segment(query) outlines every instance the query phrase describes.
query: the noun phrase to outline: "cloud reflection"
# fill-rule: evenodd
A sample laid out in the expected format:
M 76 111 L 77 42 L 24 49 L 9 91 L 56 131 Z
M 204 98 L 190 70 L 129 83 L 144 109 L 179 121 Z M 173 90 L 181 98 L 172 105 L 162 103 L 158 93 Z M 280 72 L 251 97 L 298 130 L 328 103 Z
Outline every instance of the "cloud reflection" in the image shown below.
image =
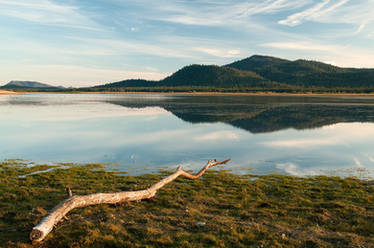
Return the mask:
M 281 163 L 276 165 L 276 168 L 281 170 L 287 173 L 288 174 L 295 176 L 309 176 L 318 175 L 318 173 L 313 170 L 307 169 L 302 169 L 297 165 L 293 163 Z
M 74 105 L 60 106 L 40 106 L 36 108 L 32 106 L 13 108 L 6 117 L 9 121 L 10 118 L 15 119 L 19 119 L 19 116 L 23 116 L 24 120 L 31 121 L 46 121 L 50 122 L 65 121 L 76 121 L 90 119 L 115 118 L 122 117 L 131 117 L 142 116 L 146 120 L 151 121 L 161 115 L 171 115 L 171 113 L 160 107 L 155 107 L 133 108 L 119 106 L 108 104 L 101 104 L 93 103 L 89 104 L 85 103 L 80 105 L 78 110 Z
M 284 140 L 275 141 L 263 142 L 262 144 L 269 147 L 280 147 L 295 148 L 320 147 L 318 146 L 334 145 L 339 144 L 339 141 L 334 139 L 330 139 L 326 138 L 328 139 L 304 139 Z
M 229 140 L 234 141 L 239 140 L 239 136 L 236 132 L 232 131 L 217 131 L 215 132 L 211 132 L 195 138 L 196 141 L 201 141 L 199 142 L 208 141 L 227 140 Z

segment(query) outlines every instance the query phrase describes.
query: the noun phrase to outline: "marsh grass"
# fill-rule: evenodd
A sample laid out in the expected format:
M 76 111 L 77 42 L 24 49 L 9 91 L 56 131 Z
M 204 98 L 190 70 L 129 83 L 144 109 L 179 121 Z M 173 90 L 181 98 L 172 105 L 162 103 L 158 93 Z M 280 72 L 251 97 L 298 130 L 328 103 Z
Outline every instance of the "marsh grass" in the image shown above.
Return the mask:
M 209 171 L 201 179 L 194 181 L 178 179 L 160 190 L 156 196 L 150 200 L 112 205 L 99 205 L 74 210 L 68 214 L 68 219 L 59 224 L 42 244 L 31 245 L 27 237 L 31 230 L 47 212 L 65 198 L 65 187 L 70 186 L 75 194 L 145 189 L 171 172 L 165 172 L 136 176 L 122 175 L 104 170 L 102 164 L 78 165 L 70 165 L 70 168 L 61 169 L 56 165 L 54 170 L 21 178 L 19 176 L 50 168 L 50 165 L 40 165 L 26 166 L 24 161 L 16 160 L 9 160 L 0 163 L 0 247 L 7 247 L 160 247 L 374 247 L 374 182 L 360 180 L 356 178 L 344 178 L 323 176 L 302 178 L 280 175 L 251 175 L 239 176 L 223 171 Z

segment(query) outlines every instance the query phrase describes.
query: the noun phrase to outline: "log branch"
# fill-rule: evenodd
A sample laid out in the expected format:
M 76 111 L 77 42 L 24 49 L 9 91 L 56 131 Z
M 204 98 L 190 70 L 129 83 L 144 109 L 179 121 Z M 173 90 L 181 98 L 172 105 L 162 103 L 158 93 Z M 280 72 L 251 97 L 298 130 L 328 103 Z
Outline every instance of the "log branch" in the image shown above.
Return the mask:
M 39 224 L 34 227 L 30 234 L 31 241 L 36 242 L 40 242 L 51 232 L 53 228 L 61 219 L 65 217 L 67 213 L 76 208 L 80 208 L 92 205 L 103 204 L 115 204 L 124 202 L 135 201 L 152 198 L 160 188 L 176 179 L 177 177 L 182 176 L 194 180 L 202 176 L 206 171 L 208 169 L 216 165 L 225 164 L 231 160 L 229 159 L 223 161 L 210 160 L 197 174 L 190 174 L 187 172 L 182 170 L 181 165 L 176 172 L 163 179 L 149 188 L 144 190 L 132 191 L 125 191 L 113 193 L 98 193 L 86 195 L 73 195 L 69 187 L 66 188 L 68 198 L 63 201 L 54 208 L 41 220 Z

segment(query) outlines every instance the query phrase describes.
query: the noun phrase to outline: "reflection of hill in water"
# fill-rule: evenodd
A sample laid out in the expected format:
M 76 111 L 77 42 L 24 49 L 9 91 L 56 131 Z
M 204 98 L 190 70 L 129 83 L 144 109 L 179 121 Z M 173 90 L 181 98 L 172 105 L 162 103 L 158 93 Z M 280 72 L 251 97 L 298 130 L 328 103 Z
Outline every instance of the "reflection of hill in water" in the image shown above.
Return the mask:
M 339 98 L 305 97 L 263 97 L 255 96 L 251 97 L 247 96 L 224 96 L 226 97 L 210 96 L 206 97 L 202 96 L 179 96 L 177 97 L 169 97 L 158 99 L 137 98 L 113 100 L 107 101 L 110 103 L 123 106 L 140 108 L 150 106 L 159 106 L 171 112 L 176 116 L 185 121 L 193 123 L 216 122 L 223 122 L 248 131 L 252 133 L 257 133 L 270 132 L 290 128 L 301 129 L 316 128 L 342 122 L 374 122 L 374 98 Z

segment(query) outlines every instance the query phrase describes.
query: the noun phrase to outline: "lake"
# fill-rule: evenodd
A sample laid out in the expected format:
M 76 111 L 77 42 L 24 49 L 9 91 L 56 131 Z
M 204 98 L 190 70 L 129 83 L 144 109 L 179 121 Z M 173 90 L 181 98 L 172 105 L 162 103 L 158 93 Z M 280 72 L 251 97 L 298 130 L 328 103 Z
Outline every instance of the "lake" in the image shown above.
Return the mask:
M 180 165 L 187 169 L 199 169 L 210 159 L 222 160 L 230 157 L 232 161 L 226 166 L 221 167 L 239 174 L 251 173 L 260 174 L 278 173 L 302 176 L 325 174 L 330 175 L 367 177 L 372 178 L 374 173 L 374 97 L 343 97 L 261 96 L 175 95 L 154 94 L 150 95 L 130 94 L 26 94 L 22 95 L 0 95 L 0 160 L 17 158 L 39 163 L 108 163 L 109 167 L 134 174 L 154 172 L 164 168 L 173 169 Z

